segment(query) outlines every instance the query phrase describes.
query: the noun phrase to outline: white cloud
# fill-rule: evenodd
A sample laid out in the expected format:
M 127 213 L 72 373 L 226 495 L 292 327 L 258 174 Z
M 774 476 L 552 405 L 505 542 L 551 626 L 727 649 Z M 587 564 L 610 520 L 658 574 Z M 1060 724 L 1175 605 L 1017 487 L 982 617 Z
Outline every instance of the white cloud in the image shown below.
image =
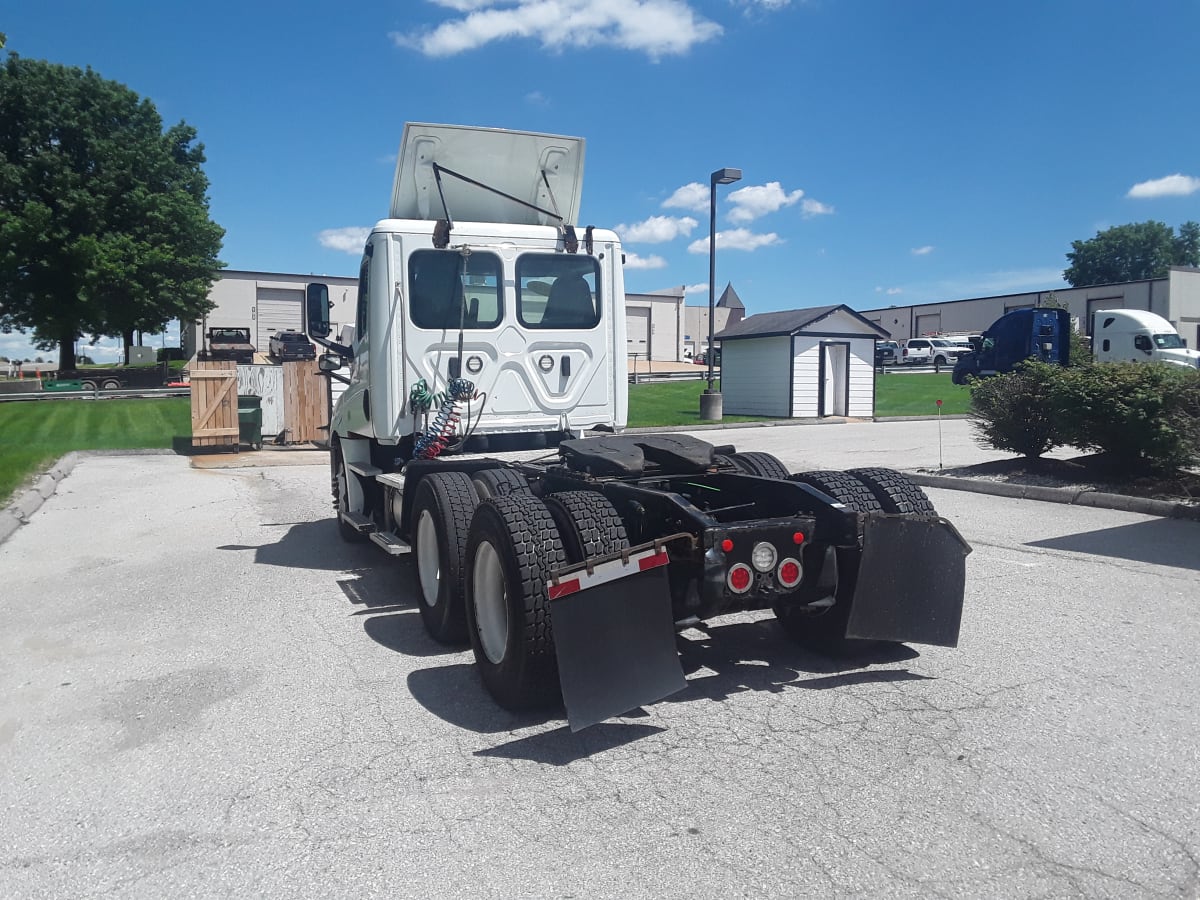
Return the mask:
M 897 295 L 903 293 L 903 289 L 896 287 L 884 288 L 880 286 L 876 286 L 873 290 L 877 293 L 884 293 L 888 295 Z
M 624 267 L 628 269 L 647 270 L 666 268 L 667 264 L 666 260 L 660 256 L 652 255 L 646 257 L 642 257 L 635 253 L 625 251 Z
M 698 224 L 697 220 L 690 217 L 652 216 L 641 222 L 632 225 L 618 224 L 614 230 L 619 234 L 624 242 L 641 243 L 660 243 L 670 241 L 680 236 L 689 236 Z
M 755 10 L 764 10 L 770 12 L 776 11 L 784 8 L 791 4 L 791 0 L 731 0 L 735 5 L 747 7 L 748 11 Z
M 318 235 L 318 240 L 323 247 L 354 255 L 361 255 L 371 229 L 366 227 L 346 227 L 334 229 L 328 229 L 321 231 Z
M 526 94 L 524 99 L 529 105 L 541 107 L 550 107 L 550 100 L 539 90 L 535 90 Z
M 684 290 L 685 296 L 687 296 L 701 293 L 707 296 L 709 285 L 706 281 L 705 283 L 701 283 L 685 286 Z
M 803 218 L 812 218 L 821 215 L 829 215 L 835 212 L 834 207 L 810 198 L 805 198 L 802 203 L 801 208 Z
M 1127 193 L 1126 197 L 1141 199 L 1171 196 L 1186 196 L 1200 190 L 1200 178 L 1178 173 L 1158 179 L 1135 184 Z
M 710 187 L 695 181 L 679 188 L 661 204 L 665 208 L 680 208 L 700 212 L 708 212 L 710 200 Z
M 607 46 L 644 53 L 653 59 L 687 53 L 693 46 L 716 38 L 723 32 L 721 26 L 702 17 L 685 0 L 607 0 L 603 4 L 590 0 L 433 0 L 436 4 L 465 15 L 419 33 L 391 32 L 390 37 L 397 46 L 412 48 L 430 57 L 445 57 L 473 50 L 495 41 L 521 38 L 538 40 L 544 49 L 557 53 L 565 49 Z
M 743 187 L 730 193 L 726 199 L 733 207 L 728 216 L 730 221 L 743 223 L 752 221 L 762 216 L 799 202 L 804 194 L 803 190 L 798 189 L 789 193 L 784 191 L 779 182 L 770 182 L 764 185 Z
M 925 245 L 920 247 L 912 248 L 910 252 L 915 256 L 925 256 L 931 254 L 935 249 L 935 247 L 931 245 Z
M 726 231 L 718 231 L 716 235 L 717 249 L 752 251 L 761 247 L 783 243 L 776 233 L 756 234 L 747 229 L 733 229 Z M 689 253 L 700 254 L 709 252 L 709 240 L 707 236 L 691 243 L 688 248 Z

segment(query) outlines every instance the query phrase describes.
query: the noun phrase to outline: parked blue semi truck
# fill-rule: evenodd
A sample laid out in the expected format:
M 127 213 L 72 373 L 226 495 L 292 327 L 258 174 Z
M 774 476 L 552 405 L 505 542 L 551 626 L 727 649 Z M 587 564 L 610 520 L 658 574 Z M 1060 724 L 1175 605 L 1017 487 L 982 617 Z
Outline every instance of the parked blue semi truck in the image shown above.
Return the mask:
M 1029 308 L 1012 311 L 1001 317 L 984 332 L 977 351 L 961 355 L 954 366 L 952 379 L 955 384 L 966 384 L 968 378 L 989 376 L 1013 371 L 1019 363 L 1031 358 L 1065 366 L 1069 364 L 1071 322 L 1068 310 L 1053 308 Z

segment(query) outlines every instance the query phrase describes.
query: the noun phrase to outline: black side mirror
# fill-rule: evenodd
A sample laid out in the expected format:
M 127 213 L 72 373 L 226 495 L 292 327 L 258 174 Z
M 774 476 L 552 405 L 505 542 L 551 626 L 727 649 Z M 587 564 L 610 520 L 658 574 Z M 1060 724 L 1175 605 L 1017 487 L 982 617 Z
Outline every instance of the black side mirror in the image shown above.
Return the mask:
M 320 283 L 310 283 L 306 290 L 306 297 L 307 331 L 310 336 L 316 338 L 327 338 L 330 333 L 329 310 L 330 306 L 328 289 L 327 285 Z
M 318 367 L 321 372 L 331 372 L 339 370 L 343 367 L 343 360 L 339 355 L 326 353 L 321 355 L 318 360 Z

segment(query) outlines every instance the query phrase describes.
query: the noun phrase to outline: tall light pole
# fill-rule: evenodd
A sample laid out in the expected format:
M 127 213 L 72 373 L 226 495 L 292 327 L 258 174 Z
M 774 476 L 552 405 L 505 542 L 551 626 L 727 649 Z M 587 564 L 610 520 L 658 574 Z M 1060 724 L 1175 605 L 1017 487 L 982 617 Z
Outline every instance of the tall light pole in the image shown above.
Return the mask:
M 707 389 L 701 397 L 701 419 L 718 420 L 722 419 L 722 403 L 720 391 L 713 391 L 714 375 L 715 291 L 716 185 L 721 184 L 726 185 L 739 181 L 742 177 L 741 169 L 723 168 L 713 172 L 710 177 L 710 209 L 709 286 L 708 344 L 706 353 L 707 367 Z

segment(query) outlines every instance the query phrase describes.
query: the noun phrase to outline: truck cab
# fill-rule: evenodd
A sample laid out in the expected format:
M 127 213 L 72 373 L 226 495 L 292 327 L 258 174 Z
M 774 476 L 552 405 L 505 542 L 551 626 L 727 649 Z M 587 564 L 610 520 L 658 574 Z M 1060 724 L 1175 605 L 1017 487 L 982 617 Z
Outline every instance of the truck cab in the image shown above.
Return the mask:
M 353 452 L 402 460 L 465 445 L 468 438 L 484 438 L 505 449 L 540 446 L 595 428 L 622 430 L 627 413 L 623 267 L 622 247 L 615 232 L 589 227 L 577 234 L 572 223 L 578 213 L 584 152 L 583 139 L 491 129 L 409 123 L 402 138 L 389 217 L 372 228 L 361 260 L 353 344 L 345 346 L 327 341 L 327 295 L 318 284 L 309 290 L 309 335 L 349 364 L 348 385 L 332 413 L 331 435 L 344 445 L 359 443 Z
M 1096 361 L 1117 362 L 1162 362 L 1194 368 L 1200 366 L 1200 352 L 1189 348 L 1169 321 L 1151 312 L 1140 310 L 1119 309 L 1096 311 L 1093 322 L 1093 350 Z

